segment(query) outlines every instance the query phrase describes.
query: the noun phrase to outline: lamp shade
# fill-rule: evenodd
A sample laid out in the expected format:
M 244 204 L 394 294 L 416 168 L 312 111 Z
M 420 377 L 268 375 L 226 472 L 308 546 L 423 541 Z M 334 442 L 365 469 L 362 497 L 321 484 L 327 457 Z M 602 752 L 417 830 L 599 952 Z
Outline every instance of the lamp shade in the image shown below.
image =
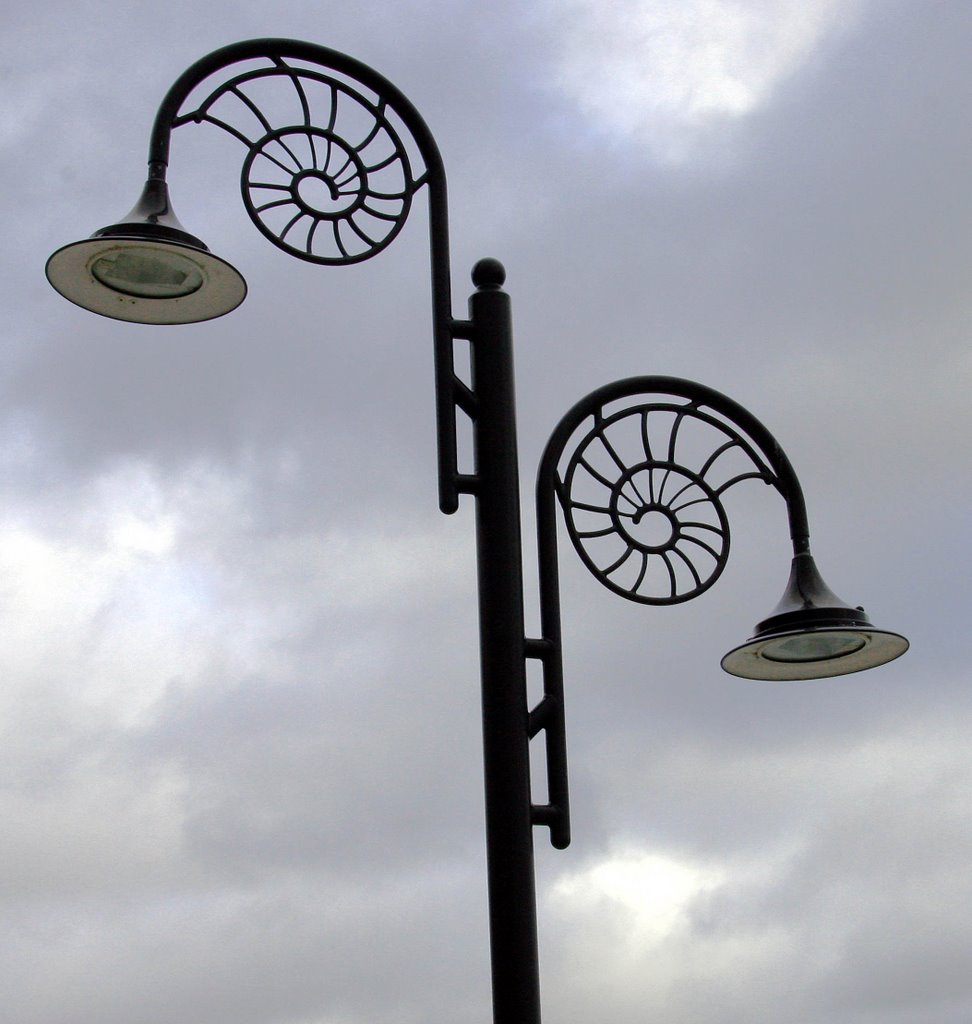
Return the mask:
M 69 300 L 95 313 L 126 321 L 153 324 L 178 324 L 209 320 L 234 310 L 246 296 L 246 281 L 232 265 L 213 255 L 202 241 L 184 230 L 172 210 L 165 181 L 151 177 L 135 207 L 124 221 L 98 230 L 91 238 L 62 247 L 49 258 L 45 271 L 52 286 Z
M 767 680 L 797 680 L 828 677 L 865 670 L 888 662 L 905 653 L 910 643 L 899 634 L 874 628 L 863 609 L 845 604 L 827 586 L 821 577 L 810 553 L 794 556 L 789 580 L 783 597 L 771 616 L 759 623 L 751 640 L 727 653 L 721 663 L 726 672 L 740 677 Z

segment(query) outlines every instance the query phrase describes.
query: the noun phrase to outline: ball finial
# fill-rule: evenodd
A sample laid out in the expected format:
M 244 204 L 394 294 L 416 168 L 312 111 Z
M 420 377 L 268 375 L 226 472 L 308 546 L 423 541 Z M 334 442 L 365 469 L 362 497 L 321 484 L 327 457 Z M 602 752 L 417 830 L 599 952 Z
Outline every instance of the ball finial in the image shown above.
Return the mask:
M 485 258 L 480 260 L 474 265 L 471 276 L 473 284 L 480 290 L 492 290 L 501 288 L 507 278 L 505 269 L 500 261 L 493 258 Z

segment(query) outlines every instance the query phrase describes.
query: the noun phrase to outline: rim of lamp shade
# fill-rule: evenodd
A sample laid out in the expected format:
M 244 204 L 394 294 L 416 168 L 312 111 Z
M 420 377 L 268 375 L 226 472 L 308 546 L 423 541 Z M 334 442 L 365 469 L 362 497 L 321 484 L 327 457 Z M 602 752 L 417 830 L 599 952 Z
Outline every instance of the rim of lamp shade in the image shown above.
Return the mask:
M 866 670 L 889 662 L 903 655 L 909 649 L 909 641 L 899 634 L 874 628 L 864 623 L 857 625 L 819 625 L 766 632 L 733 649 L 723 657 L 721 664 L 725 672 L 744 678 L 773 681 L 802 680 L 831 677 Z
M 148 324 L 180 324 L 206 321 L 229 313 L 243 302 L 248 290 L 244 278 L 230 263 L 216 256 L 190 234 L 161 225 L 140 223 L 108 227 L 91 238 L 59 248 L 47 261 L 46 274 L 52 286 L 67 299 L 88 310 L 113 319 Z

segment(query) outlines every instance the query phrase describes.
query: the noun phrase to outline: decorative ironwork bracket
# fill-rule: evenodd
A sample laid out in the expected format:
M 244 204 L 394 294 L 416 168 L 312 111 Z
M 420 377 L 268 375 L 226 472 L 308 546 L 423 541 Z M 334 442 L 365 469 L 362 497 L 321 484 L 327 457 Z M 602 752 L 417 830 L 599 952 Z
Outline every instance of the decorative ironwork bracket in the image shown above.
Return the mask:
M 240 179 L 243 203 L 252 221 L 266 238 L 291 256 L 317 264 L 342 265 L 364 261 L 389 246 L 404 225 L 414 194 L 424 186 L 428 189 L 438 455 L 439 507 L 446 515 L 456 512 L 464 478 L 458 471 L 455 409 L 475 417 L 476 401 L 455 372 L 453 341 L 468 336 L 468 324 L 452 318 L 447 193 L 443 163 L 437 145 L 422 116 L 398 88 L 368 66 L 340 52 L 311 43 L 286 39 L 260 39 L 222 47 L 191 66 L 178 78 L 164 98 L 156 116 L 149 147 L 149 182 L 165 182 L 172 129 L 188 124 L 208 123 L 226 131 L 247 148 Z M 199 100 L 192 99 L 204 84 L 208 86 Z M 423 166 L 416 172 L 412 165 L 416 155 Z
M 745 480 L 758 480 L 775 488 L 786 501 L 794 555 L 809 553 L 809 533 L 804 495 L 787 456 L 765 426 L 739 404 L 702 384 L 667 376 L 641 376 L 618 381 L 595 390 L 571 408 L 554 430 L 541 459 L 536 488 L 539 577 L 542 639 L 527 640 L 526 656 L 539 659 L 543 667 L 543 697 L 530 716 L 530 737 L 545 732 L 549 798 L 546 804 L 534 807 L 534 823 L 549 825 L 554 847 L 567 846 L 570 836 L 556 504 L 562 505 L 568 535 L 583 562 L 601 583 L 616 594 L 641 604 L 668 605 L 693 599 L 709 588 L 721 574 L 728 560 L 730 531 L 721 496 L 731 487 Z

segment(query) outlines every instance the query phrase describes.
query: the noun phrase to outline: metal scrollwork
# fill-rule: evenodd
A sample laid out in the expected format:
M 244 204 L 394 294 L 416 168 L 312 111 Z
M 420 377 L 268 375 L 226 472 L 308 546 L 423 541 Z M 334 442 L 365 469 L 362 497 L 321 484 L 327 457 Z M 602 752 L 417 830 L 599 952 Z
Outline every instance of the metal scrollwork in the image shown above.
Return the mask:
M 446 176 L 437 144 L 420 113 L 397 87 L 373 69 L 346 54 L 303 40 L 265 38 L 238 42 L 214 51 L 190 66 L 170 87 L 157 110 L 149 144 L 147 192 L 155 202 L 149 217 L 167 216 L 177 226 L 169 203 L 166 180 L 172 131 L 188 124 L 211 124 L 246 146 L 240 182 L 243 202 L 252 222 L 266 238 L 289 255 L 315 264 L 342 265 L 361 263 L 386 249 L 401 232 L 417 192 L 424 189 L 428 205 L 439 458 L 439 503 L 444 513 L 458 509 L 460 476 L 457 465 L 456 408 L 468 406 L 468 397 L 454 370 L 455 324 L 452 307 Z
M 729 422 L 691 402 L 661 400 L 645 401 L 608 413 L 601 407 L 593 411 L 594 425 L 583 435 L 555 483 L 572 543 L 592 573 L 609 589 L 631 600 L 649 604 L 673 604 L 694 598 L 711 586 L 724 570 L 729 555 L 730 529 L 722 498 L 728 488 L 747 478 L 775 482 L 775 474 L 746 437 Z
M 413 176 L 408 153 L 384 98 L 373 99 L 350 83 L 324 70 L 292 65 L 277 55 L 272 66 L 244 72 L 223 83 L 194 110 L 178 115 L 171 126 L 205 121 L 223 129 L 248 146 L 241 178 L 242 200 L 254 224 L 273 243 L 293 256 L 319 264 L 340 265 L 364 261 L 387 247 L 399 233 L 407 217 L 414 192 L 425 182 Z M 275 128 L 271 117 L 285 119 L 283 125 Z

